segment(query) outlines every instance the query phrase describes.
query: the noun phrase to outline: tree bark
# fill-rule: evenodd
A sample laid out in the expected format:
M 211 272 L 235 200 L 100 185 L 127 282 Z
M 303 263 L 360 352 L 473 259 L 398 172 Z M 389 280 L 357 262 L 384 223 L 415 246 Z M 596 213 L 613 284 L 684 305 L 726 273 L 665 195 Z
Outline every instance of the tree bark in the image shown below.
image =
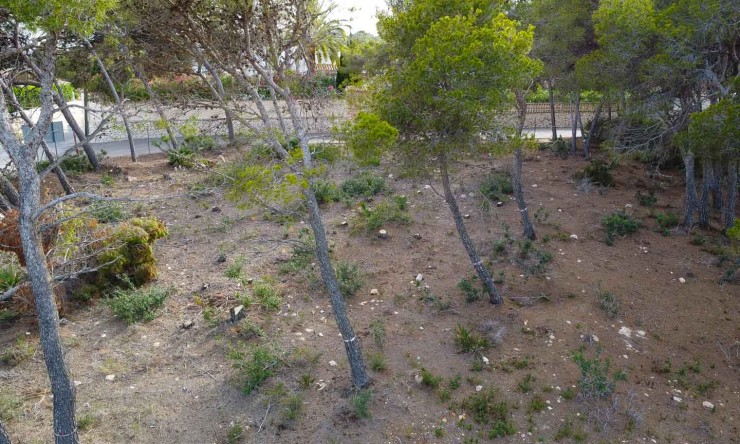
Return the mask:
M 215 90 L 217 93 L 220 104 L 225 101 L 225 90 L 222 81 L 214 67 L 208 62 L 204 60 L 203 65 L 209 72 L 216 86 Z M 235 140 L 235 135 L 233 123 L 233 118 L 231 109 L 227 106 L 221 106 L 225 114 L 225 121 L 228 133 L 229 141 L 233 143 Z
M 574 109 L 572 113 L 572 131 L 571 150 L 574 155 L 577 150 L 577 136 L 578 122 L 580 118 L 580 95 L 579 91 L 575 91 L 574 105 Z
M 512 182 L 514 193 L 521 219 L 523 228 L 523 236 L 531 240 L 536 240 L 536 234 L 532 223 L 529 217 L 528 210 L 524 199 L 521 180 L 522 170 L 522 156 L 521 149 L 516 149 L 514 157 L 514 165 L 512 177 Z
M 591 126 L 589 130 L 588 136 L 585 141 L 583 148 L 584 157 L 587 161 L 591 158 L 590 154 L 590 150 L 593 137 L 596 132 L 598 128 L 599 121 L 603 106 L 603 100 L 597 107 Z
M 716 160 L 713 164 L 713 177 L 714 179 L 711 190 L 712 198 L 712 205 L 713 209 L 721 212 L 723 207 L 722 186 L 723 182 L 725 178 L 723 172 L 722 162 L 720 160 Z
M 16 188 L 7 178 L 4 174 L 0 174 L 0 192 L 13 207 L 18 207 L 20 204 L 20 198 L 18 192 Z
M 735 223 L 736 204 L 737 200 L 738 174 L 739 161 L 735 160 L 730 162 L 728 166 L 727 177 L 727 195 L 724 201 L 724 224 L 725 228 L 732 228 Z
M 88 138 L 90 133 L 89 116 L 89 100 L 88 96 L 87 81 L 83 86 L 83 96 L 84 118 L 84 134 L 85 138 Z
M 517 138 L 521 137 L 526 122 L 527 110 L 527 106 L 525 94 L 523 90 L 517 88 L 514 92 L 515 93 L 517 116 L 517 124 L 515 129 Z
M 0 444 L 11 444 L 11 443 L 10 439 L 5 430 L 1 421 L 0 422 Z
M 492 304 L 498 305 L 503 303 L 503 299 L 496 287 L 488 271 L 485 267 L 477 252 L 472 240 L 469 236 L 451 187 L 446 156 L 443 154 L 439 156 L 440 162 L 440 167 L 445 198 L 453 216 L 459 236 L 476 272 L 487 291 L 489 295 L 489 299 Z
M 142 83 L 150 98 L 150 101 L 155 105 L 155 109 L 162 120 L 165 124 L 165 129 L 169 138 L 169 142 L 173 150 L 178 150 L 178 144 L 174 132 L 173 132 L 169 121 L 155 93 L 149 84 L 140 67 L 136 65 L 129 58 L 129 63 L 133 66 L 137 77 Z M 126 48 L 126 54 L 128 54 L 128 49 Z
M 713 170 L 710 160 L 705 158 L 702 162 L 703 179 L 701 186 L 701 192 L 698 204 L 698 225 L 703 229 L 709 228 L 710 222 L 710 210 L 709 201 L 710 189 L 712 186 L 714 180 L 713 175 Z
M 696 206 L 697 195 L 696 195 L 695 172 L 695 161 L 694 154 L 689 151 L 682 154 L 685 170 L 685 200 L 684 219 L 683 223 L 684 227 L 688 232 L 694 226 L 694 210 Z
M 317 259 L 324 284 L 327 289 L 336 321 L 344 343 L 345 350 L 350 365 L 352 385 L 357 388 L 364 388 L 371 382 L 367 372 L 357 336 L 354 331 L 346 312 L 346 305 L 332 266 L 329 254 L 329 248 L 319 206 L 312 188 L 308 187 L 303 190 L 309 213 L 309 223 L 315 238 Z
M 122 102 L 115 86 L 108 72 L 99 56 L 87 40 L 84 41 L 91 50 L 91 53 L 95 59 L 98 66 L 105 79 L 112 94 L 115 100 L 127 134 L 127 138 L 129 143 L 132 162 L 136 162 L 137 158 L 135 146 L 131 130 Z
M 91 164 L 96 171 L 100 168 L 100 163 L 94 150 L 88 141 L 84 131 L 79 125 L 68 108 L 66 101 L 61 94 L 54 92 L 53 97 L 54 101 L 70 127 L 80 141 L 83 141 L 82 146 Z
M 552 139 L 553 143 L 557 138 L 557 128 L 555 112 L 555 107 L 554 94 L 553 83 L 551 79 L 548 79 L 548 89 L 549 95 L 550 113 L 551 121 Z

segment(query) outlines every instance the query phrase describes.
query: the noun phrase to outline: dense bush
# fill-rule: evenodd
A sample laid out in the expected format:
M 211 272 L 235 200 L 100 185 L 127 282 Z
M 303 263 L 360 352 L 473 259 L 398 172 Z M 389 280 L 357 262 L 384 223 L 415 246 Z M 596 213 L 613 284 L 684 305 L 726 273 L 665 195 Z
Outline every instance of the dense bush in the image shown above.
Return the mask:
M 75 175 L 94 170 L 85 153 L 79 153 L 81 154 L 76 154 L 65 157 L 59 164 L 66 173 Z M 41 172 L 50 166 L 51 162 L 47 160 L 42 160 L 36 163 L 37 171 Z
M 349 197 L 370 197 L 381 193 L 386 190 L 386 183 L 384 178 L 375 176 L 369 173 L 361 173 L 355 177 L 347 180 L 342 184 L 341 189 L 342 193 Z
M 360 112 L 355 118 L 353 122 L 345 127 L 342 131 L 343 138 L 357 161 L 361 165 L 379 165 L 382 154 L 387 151 L 395 144 L 398 137 L 398 130 L 375 114 L 370 113 Z
M 641 224 L 622 210 L 607 214 L 602 221 L 602 225 L 604 226 L 606 233 L 606 241 L 608 245 L 612 245 L 614 240 L 615 236 L 625 236 L 636 232 Z
M 503 199 L 504 195 L 514 193 L 511 177 L 508 173 L 493 172 L 484 179 L 480 186 L 480 192 L 487 198 L 495 202 Z
M 169 292 L 168 290 L 157 286 L 134 289 L 116 289 L 110 298 L 105 300 L 105 304 L 110 307 L 115 316 L 130 324 L 138 322 L 148 322 L 154 319 L 158 316 L 157 310 L 162 306 Z
M 97 239 L 91 246 L 92 250 L 98 253 L 97 259 L 99 264 L 105 264 L 98 274 L 98 278 L 100 286 L 116 285 L 126 280 L 130 280 L 134 285 L 139 286 L 153 279 L 156 275 L 155 260 L 152 247 L 155 240 L 167 236 L 167 230 L 164 224 L 155 218 L 149 217 L 147 218 L 136 218 L 112 227 L 101 230 L 97 233 Z
M 29 85 L 27 86 L 14 86 L 13 91 L 21 107 L 25 109 L 40 107 L 40 101 L 41 87 Z M 75 89 L 71 83 L 60 83 L 61 91 L 66 101 L 74 100 L 76 93 Z M 54 90 L 58 92 L 59 88 L 54 84 Z
M 600 160 L 592 160 L 583 170 L 581 174 L 577 175 L 577 178 L 584 178 L 589 179 L 592 184 L 604 187 L 610 187 L 614 186 L 614 179 L 611 173 L 612 166 Z
M 339 263 L 336 269 L 336 275 L 342 295 L 346 298 L 352 297 L 363 287 L 364 283 L 360 269 L 356 264 L 344 263 Z

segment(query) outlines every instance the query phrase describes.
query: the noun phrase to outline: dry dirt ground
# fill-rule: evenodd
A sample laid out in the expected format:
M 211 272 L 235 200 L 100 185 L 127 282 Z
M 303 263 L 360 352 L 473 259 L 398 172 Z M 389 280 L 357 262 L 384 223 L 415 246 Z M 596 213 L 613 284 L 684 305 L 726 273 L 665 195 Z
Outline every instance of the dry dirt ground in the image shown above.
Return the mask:
M 132 196 L 176 196 L 141 204 L 144 210 L 166 222 L 171 234 L 154 247 L 160 273 L 156 285 L 174 288 L 157 320 L 128 327 L 100 302 L 67 312 L 62 333 L 77 393 L 82 443 L 427 443 L 488 442 L 492 424 L 478 424 L 464 401 L 495 386 L 498 399 L 508 404 L 516 433 L 496 440 L 500 442 L 677 443 L 740 443 L 739 323 L 740 293 L 736 284 L 718 284 L 723 271 L 715 265 L 716 258 L 677 229 L 663 237 L 650 214 L 670 210 L 680 213 L 682 186 L 678 170 L 653 182 L 639 163 L 623 162 L 615 172 L 617 187 L 602 192 L 580 190 L 570 177 L 585 164 L 579 159 L 562 160 L 547 152 L 538 152 L 524 162 L 524 191 L 539 237 L 533 248 L 553 255 L 542 274 L 530 276 L 517 260 L 520 229 L 515 202 L 487 209 L 477 186 L 491 169 L 505 170 L 511 159 L 469 158 L 455 170 L 455 186 L 469 231 L 498 279 L 506 300 L 503 306 L 491 306 L 485 299 L 468 304 L 457 283 L 473 272 L 437 183 L 401 179 L 390 161 L 373 171 L 386 178 L 393 195 L 408 195 L 412 224 L 385 224 L 389 239 L 351 231 L 356 211 L 339 202 L 325 206 L 324 218 L 336 260 L 359 264 L 366 285 L 349 301 L 349 312 L 366 357 L 383 354 L 386 370 L 372 372 L 370 418 L 358 418 L 350 389 L 349 369 L 327 297 L 306 271 L 280 274 L 304 223 L 281 223 L 235 207 L 218 192 L 195 198 L 181 195 L 207 173 L 173 170 L 163 157 L 142 158 L 138 164 L 115 160 L 123 170 L 112 186 L 101 184 L 99 172 L 76 178 L 76 188 Z M 51 398 L 40 349 L 31 358 L 13 367 L 0 365 L 2 393 L 20 400 L 5 423 L 15 443 L 51 443 Z M 227 355 L 239 344 L 266 344 L 283 352 L 276 374 L 250 395 L 242 393 L 240 375 Z M 614 395 L 599 401 L 585 400 L 580 386 L 581 372 L 571 356 L 581 350 L 586 357 L 610 363 L 609 374 L 619 376 Z M 226 321 L 239 295 L 252 292 L 245 278 L 261 279 L 274 278 L 283 296 L 279 311 L 269 312 L 254 304 L 237 326 Z M 606 246 L 601 221 L 605 214 L 625 208 L 644 224 L 640 231 Z M 458 324 L 491 336 L 499 342 L 476 356 L 461 352 L 454 338 Z M 10 347 L 21 335 L 37 342 L 37 330 L 31 318 L 0 327 L 0 348 Z M 612 292 L 622 302 L 618 316 L 609 318 L 598 302 L 598 291 Z M 653 211 L 638 205 L 635 190 L 654 188 L 658 202 Z M 356 167 L 340 162 L 331 172 L 337 182 L 357 173 Z M 504 238 L 506 225 L 514 242 L 503 256 L 494 254 L 494 242 Z M 422 368 L 443 380 L 437 390 L 419 382 Z M 226 278 L 225 270 L 243 259 L 242 280 Z M 523 306 L 510 298 L 546 296 Z M 375 342 L 379 324 L 385 328 L 383 349 Z M 264 330 L 262 339 L 249 335 L 251 325 Z M 221 153 L 228 160 L 240 156 L 234 151 Z M 710 244 L 720 233 L 705 232 Z

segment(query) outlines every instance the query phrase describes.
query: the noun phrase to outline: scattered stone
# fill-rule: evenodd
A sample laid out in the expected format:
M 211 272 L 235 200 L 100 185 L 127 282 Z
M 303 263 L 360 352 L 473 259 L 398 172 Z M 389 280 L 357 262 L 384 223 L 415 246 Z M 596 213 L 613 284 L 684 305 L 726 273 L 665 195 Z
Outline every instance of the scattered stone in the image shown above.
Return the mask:
M 340 225 L 342 226 L 346 226 L 348 225 L 348 221 L 347 220 L 343 220 Z
M 465 214 L 462 216 L 466 219 L 470 219 L 471 215 L 469 214 Z
M 246 281 L 246 283 L 251 285 L 253 283 L 254 279 L 253 278 L 249 278 L 247 279 L 246 279 L 245 283 Z
M 71 322 L 65 318 L 61 318 L 59 321 L 60 326 L 64 326 L 69 324 Z
M 116 377 L 115 374 L 108 374 L 110 375 L 106 375 L 105 378 L 106 381 L 112 382 L 114 381 Z
M 414 233 L 414 238 L 418 240 L 421 240 L 422 239 L 422 235 L 420 233 L 416 233 L 415 235 Z
M 572 239 L 578 240 L 578 236 L 575 234 L 571 234 L 570 237 Z
M 379 295 L 379 290 L 375 288 L 374 288 L 370 290 L 370 295 Z
M 237 322 L 245 317 L 246 317 L 246 311 L 243 305 L 239 305 L 230 309 L 231 320 L 232 324 Z
M 168 173 L 164 173 L 166 174 L 163 174 L 163 179 L 168 180 L 172 180 L 172 175 Z
M 706 408 L 712 410 L 715 408 L 714 404 L 708 401 L 705 401 L 701 404 Z
M 419 273 L 416 277 L 415 280 L 417 283 L 421 283 L 423 280 L 424 279 L 423 274 Z
M 629 203 L 625 205 L 625 208 L 632 208 L 633 206 L 633 205 Z
M 674 396 L 672 397 L 673 401 L 674 401 L 678 403 L 682 402 L 682 399 L 681 398 L 677 396 Z
M 127 175 L 125 178 L 126 181 L 129 182 L 134 182 L 138 180 L 137 178 L 133 176 Z
M 194 326 L 194 322 L 191 320 L 188 319 L 184 321 L 181 326 L 183 329 L 187 330 L 193 327 Z
M 414 378 L 417 383 L 420 384 L 421 384 L 423 379 L 420 374 L 416 374 Z
M 504 203 L 500 201 L 496 203 L 496 207 L 503 207 L 504 205 Z
M 330 366 L 333 367 L 337 366 L 337 365 L 336 361 L 332 360 L 330 360 L 329 363 Z
M 477 385 L 475 388 L 476 392 L 480 392 L 483 388 L 483 386 L 481 385 Z
M 213 212 L 218 213 L 222 211 L 220 207 L 216 206 L 215 206 L 210 210 Z
M 632 330 L 629 328 L 625 326 L 623 326 L 619 329 L 618 333 L 628 338 L 631 338 L 632 334 Z
M 378 232 L 378 237 L 382 239 L 384 239 L 388 238 L 388 233 L 386 230 L 382 229 Z
M 677 280 L 681 283 L 684 284 L 686 283 L 686 279 L 682 277 L 681 277 Z
M 488 358 L 484 356 L 480 357 L 482 358 L 483 363 L 487 365 L 490 362 Z
M 201 291 L 204 291 L 208 289 L 209 287 L 209 283 L 204 283 L 201 288 Z
M 73 382 L 75 386 L 78 386 L 82 384 L 82 382 L 77 380 L 74 380 Z
M 227 258 L 225 254 L 224 253 L 220 253 L 222 254 L 219 254 L 216 260 L 216 263 L 223 263 L 225 262 Z

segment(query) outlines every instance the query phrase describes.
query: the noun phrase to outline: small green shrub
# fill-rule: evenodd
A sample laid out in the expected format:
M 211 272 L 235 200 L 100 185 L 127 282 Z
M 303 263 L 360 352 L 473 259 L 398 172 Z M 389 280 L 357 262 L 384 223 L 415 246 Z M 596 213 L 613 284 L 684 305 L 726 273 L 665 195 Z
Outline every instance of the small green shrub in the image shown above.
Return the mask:
M 572 387 L 567 387 L 566 389 L 562 390 L 561 395 L 562 398 L 566 400 L 571 400 L 575 399 L 576 395 L 576 390 Z
M 73 176 L 76 176 L 89 171 L 93 171 L 94 170 L 85 153 L 66 156 L 59 164 L 66 173 Z M 47 160 L 43 160 L 36 163 L 37 171 L 42 172 L 52 164 Z
M 284 274 L 306 270 L 316 259 L 316 245 L 313 237 L 308 229 L 303 229 L 299 232 L 297 241 L 293 245 L 293 250 L 290 259 L 282 264 L 279 269 L 279 273 Z
M 189 147 L 181 146 L 176 149 L 172 149 L 167 152 L 168 160 L 168 164 L 172 166 L 177 167 L 191 168 L 195 166 L 196 160 L 196 152 Z
M 613 245 L 614 239 L 617 236 L 625 236 L 637 232 L 640 226 L 639 222 L 622 210 L 608 214 L 602 219 L 602 224 L 606 232 L 606 243 L 609 245 Z
M 508 173 L 493 172 L 484 179 L 479 188 L 482 195 L 488 199 L 495 202 L 503 200 L 504 195 L 511 194 L 514 192 L 511 177 Z
M 549 149 L 557 156 L 562 159 L 567 159 L 570 153 L 570 148 L 567 142 L 560 137 L 559 137 L 554 141 L 549 144 Z
M 524 393 L 529 393 L 534 389 L 533 385 L 536 379 L 531 373 L 527 373 L 524 377 L 517 385 L 517 391 Z
M 614 186 L 614 179 L 611 173 L 612 166 L 600 160 L 592 160 L 583 170 L 579 178 L 589 178 L 592 184 L 604 187 L 610 187 Z
M 7 323 L 11 323 L 18 319 L 21 315 L 17 312 L 10 309 L 0 309 L 0 325 Z
M 279 292 L 272 283 L 264 280 L 254 282 L 253 294 L 256 300 L 262 307 L 269 311 L 277 311 L 282 303 L 282 299 Z
M 395 144 L 398 137 L 398 130 L 374 113 L 359 112 L 352 123 L 345 126 L 342 132 L 347 145 L 360 165 L 379 165 L 382 154 L 387 151 Z
M 354 233 L 363 229 L 369 233 L 374 233 L 383 226 L 386 222 L 395 222 L 405 224 L 409 224 L 411 220 L 408 212 L 399 208 L 397 202 L 392 205 L 384 201 L 377 204 L 374 208 L 370 208 L 365 202 L 360 202 L 359 215 L 356 219 L 353 228 Z
M 386 190 L 386 183 L 384 178 L 373 175 L 369 173 L 361 173 L 355 177 L 347 180 L 341 185 L 341 192 L 348 197 L 371 197 L 380 194 Z
M 15 366 L 23 362 L 32 357 L 36 350 L 36 344 L 35 344 L 24 337 L 18 337 L 14 344 L 7 347 L 0 353 L 0 362 L 6 365 Z
M 335 164 L 338 160 L 342 158 L 342 151 L 341 146 L 335 143 L 319 143 L 315 144 L 310 144 L 310 149 L 315 160 L 324 162 L 330 165 Z
M 583 351 L 579 351 L 573 354 L 572 359 L 578 366 L 581 373 L 581 378 L 579 385 L 581 395 L 587 399 L 601 399 L 609 397 L 613 394 L 616 387 L 616 383 L 624 377 L 622 373 L 617 372 L 613 375 L 610 374 L 610 360 L 603 361 L 596 357 L 589 359 L 585 357 Z
M 675 213 L 669 212 L 664 213 L 658 213 L 656 217 L 657 222 L 659 230 L 665 235 L 667 235 L 670 229 L 675 227 L 679 225 L 679 217 Z
M 0 292 L 4 292 L 10 289 L 16 287 L 20 283 L 23 276 L 23 270 L 18 266 L 16 262 L 11 262 L 11 263 L 0 266 Z
M 539 395 L 535 395 L 531 400 L 527 408 L 527 413 L 538 413 L 543 411 L 547 408 L 547 404 L 545 400 Z
M 227 436 L 227 444 L 235 444 L 239 442 L 239 440 L 242 436 L 244 431 L 242 426 L 238 424 L 234 424 L 234 425 L 230 427 Z
M 324 204 L 333 202 L 337 202 L 341 199 L 341 195 L 336 185 L 332 182 L 325 180 L 316 180 L 312 185 L 316 198 L 319 204 Z
M 336 275 L 342 295 L 346 298 L 349 298 L 353 296 L 363 287 L 364 283 L 360 269 L 356 264 L 344 263 L 343 262 L 338 264 L 336 271 Z
M 124 205 L 119 202 L 113 201 L 96 201 L 88 208 L 88 214 L 93 218 L 97 220 L 101 223 L 115 223 L 120 222 L 128 218 L 129 215 Z
M 489 387 L 473 394 L 462 401 L 461 406 L 472 418 L 477 424 L 487 424 L 492 423 L 492 428 L 489 434 L 489 438 L 493 438 L 507 436 L 515 433 L 515 428 L 512 422 L 509 404 L 504 400 L 499 399 L 498 391 L 495 388 Z
M 20 416 L 22 412 L 23 403 L 21 399 L 5 390 L 0 391 L 0 420 L 6 422 L 14 419 Z
M 115 316 L 130 324 L 138 322 L 148 322 L 154 319 L 158 316 L 158 309 L 162 306 L 170 291 L 158 286 L 150 286 L 150 287 L 125 290 L 126 289 L 116 289 L 111 297 L 105 300 L 105 304 L 110 307 Z
M 603 290 L 600 287 L 597 291 L 597 296 L 600 306 L 605 312 L 609 318 L 613 318 L 617 317 L 620 313 L 621 309 L 621 303 L 618 297 L 611 292 Z
M 384 324 L 382 319 L 376 319 L 371 321 L 369 326 L 374 340 L 375 345 L 380 349 L 384 348 L 385 338 L 385 331 Z
M 77 428 L 80 430 L 89 430 L 93 427 L 99 422 L 99 418 L 96 415 L 90 413 L 78 415 L 77 422 Z
M 153 245 L 156 240 L 167 235 L 167 229 L 162 222 L 152 217 L 135 218 L 123 223 L 99 231 L 96 235 L 96 241 L 91 244 L 91 250 L 98 253 L 97 262 L 101 264 L 106 264 L 98 273 L 98 280 L 101 287 L 114 286 L 128 281 L 138 286 L 150 281 L 156 276 L 156 262 L 153 252 Z
M 470 280 L 463 278 L 458 284 L 458 288 L 465 294 L 466 302 L 474 302 L 480 300 L 482 296 L 482 290 L 473 284 L 478 278 L 474 277 Z
M 462 351 L 466 353 L 470 352 L 474 353 L 479 352 L 489 347 L 489 343 L 487 339 L 470 331 L 470 330 L 459 324 L 458 324 L 455 331 L 455 341 Z
M 635 196 L 638 201 L 639 205 L 650 208 L 654 206 L 657 202 L 657 198 L 655 196 L 653 191 L 651 191 L 647 194 L 642 193 L 641 191 L 637 191 L 636 196 Z
M 236 348 L 231 350 L 228 355 L 234 366 L 240 373 L 240 375 L 243 379 L 242 388 L 244 394 L 248 395 L 261 386 L 266 380 L 274 375 L 280 364 L 280 360 L 277 352 L 263 345 L 255 345 L 245 349 L 241 348 Z
M 386 371 L 387 365 L 385 357 L 382 352 L 378 352 L 370 354 L 369 359 L 369 365 L 372 371 L 381 372 Z
M 351 401 L 354 408 L 354 412 L 356 417 L 360 419 L 369 418 L 371 417 L 370 408 L 370 403 L 372 399 L 372 391 L 369 389 L 360 390 L 351 397 Z
M 238 279 L 242 274 L 243 268 L 245 264 L 245 258 L 242 256 L 238 256 L 235 261 L 228 265 L 224 272 L 224 276 L 231 279 Z
M 558 430 L 553 437 L 553 441 L 561 441 L 565 439 L 571 439 L 576 442 L 580 443 L 586 440 L 588 435 L 582 430 L 577 429 L 572 419 L 568 418 L 561 426 Z
M 421 384 L 432 389 L 437 389 L 442 381 L 442 377 L 434 375 L 434 374 L 422 367 L 420 370 Z

